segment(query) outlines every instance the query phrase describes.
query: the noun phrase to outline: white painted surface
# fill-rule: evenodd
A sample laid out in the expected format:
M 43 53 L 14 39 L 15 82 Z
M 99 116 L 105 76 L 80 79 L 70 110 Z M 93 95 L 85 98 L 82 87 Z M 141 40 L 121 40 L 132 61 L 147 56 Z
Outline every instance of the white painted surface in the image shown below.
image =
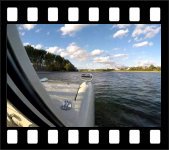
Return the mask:
M 129 17 L 130 21 L 140 21 L 140 8 L 136 7 L 131 7 L 129 11 Z
M 78 144 L 79 142 L 79 131 L 77 130 L 69 130 L 68 133 L 68 143 L 71 144 Z
M 18 131 L 16 130 L 8 130 L 7 133 L 7 143 L 10 144 L 17 144 L 18 140 Z
M 48 130 L 48 143 L 51 144 L 57 144 L 58 142 L 58 130 Z
M 92 144 L 98 144 L 99 142 L 99 130 L 89 130 L 89 143 Z
M 56 7 L 49 7 L 48 10 L 48 21 L 58 21 L 58 8 Z
M 36 130 L 28 130 L 27 133 L 27 140 L 28 144 L 37 144 L 38 142 L 38 131 Z
M 139 144 L 140 142 L 140 131 L 138 130 L 130 130 L 129 133 L 129 140 L 130 144 Z
M 99 8 L 95 7 L 90 7 L 89 10 L 89 21 L 99 21 Z
M 15 7 L 8 7 L 7 10 L 7 21 L 17 21 L 18 19 L 18 9 Z
M 160 130 L 150 130 L 150 143 L 153 144 L 160 144 L 161 140 L 161 134 Z
M 63 123 L 65 126 L 70 127 L 93 127 L 94 125 L 94 91 L 92 83 L 88 82 L 83 82 L 81 85 L 73 83 L 57 82 L 53 80 L 50 80 L 46 82 L 42 82 L 42 84 L 48 93 L 51 99 L 53 104 L 51 104 L 55 107 L 56 115 Z M 72 103 L 72 108 L 69 110 L 62 110 L 61 107 L 63 104 L 63 103 L 66 99 Z M 78 95 L 77 93 L 78 91 Z M 76 96 L 76 100 L 75 99 Z
M 150 21 L 160 21 L 161 19 L 161 9 L 158 7 L 151 7 L 150 10 Z
M 119 130 L 109 130 L 109 143 L 112 144 L 119 144 L 120 140 L 120 135 Z
M 35 7 L 29 7 L 27 10 L 27 20 L 30 21 L 38 21 L 38 9 Z
M 120 9 L 117 7 L 110 7 L 109 10 L 109 21 L 119 21 L 120 19 Z
M 78 21 L 79 19 L 79 9 L 76 7 L 70 7 L 68 10 L 68 20 L 71 21 Z

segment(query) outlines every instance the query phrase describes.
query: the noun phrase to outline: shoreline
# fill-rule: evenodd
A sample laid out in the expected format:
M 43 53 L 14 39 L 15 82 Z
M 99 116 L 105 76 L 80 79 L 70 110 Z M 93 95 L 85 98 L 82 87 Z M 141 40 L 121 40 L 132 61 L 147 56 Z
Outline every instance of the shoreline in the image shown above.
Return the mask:
M 126 71 L 118 70 L 116 71 L 78 71 L 81 72 L 129 72 L 134 73 L 132 72 L 137 72 L 140 73 L 138 72 L 142 73 L 140 72 L 153 73 L 151 72 L 157 73 L 161 73 L 161 71 Z
M 160 71 L 111 71 L 114 72 L 162 72 Z
M 133 72 L 140 73 L 161 73 L 161 71 L 128 71 L 118 70 L 116 71 L 78 71 L 76 72 L 86 73 L 84 72 L 89 73 L 93 73 L 91 72 L 97 73 L 110 72 L 128 72 L 135 73 Z M 36 73 L 45 73 L 43 74 L 47 73 L 45 74 L 52 73 L 70 73 L 70 72 L 56 71 L 36 71 Z

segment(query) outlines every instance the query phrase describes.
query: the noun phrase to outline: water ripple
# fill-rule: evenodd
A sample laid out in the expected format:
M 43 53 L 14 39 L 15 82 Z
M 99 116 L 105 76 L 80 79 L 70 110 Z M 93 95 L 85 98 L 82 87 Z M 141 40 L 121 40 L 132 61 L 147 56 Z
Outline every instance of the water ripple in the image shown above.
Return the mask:
M 103 127 L 161 127 L 161 73 L 135 73 L 127 72 L 123 73 L 113 72 L 104 72 L 102 73 L 93 73 L 94 79 L 92 81 L 95 87 L 95 110 L 96 125 Z M 39 77 L 48 77 L 49 79 L 80 83 L 82 82 L 80 78 L 81 72 L 71 73 L 52 73 L 46 74 L 40 74 Z

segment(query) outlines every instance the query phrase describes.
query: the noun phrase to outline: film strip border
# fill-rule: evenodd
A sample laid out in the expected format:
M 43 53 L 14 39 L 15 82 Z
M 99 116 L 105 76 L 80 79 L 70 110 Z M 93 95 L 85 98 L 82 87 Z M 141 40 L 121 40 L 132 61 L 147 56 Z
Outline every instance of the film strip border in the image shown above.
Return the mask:
M 115 4 L 110 6 L 103 3 L 96 3 L 96 6 L 92 3 L 91 7 L 88 5 L 83 6 L 78 5 L 74 5 L 74 3 L 70 1 L 70 7 L 66 4 L 61 7 L 61 3 L 57 8 L 57 3 L 53 5 L 49 4 L 43 7 L 40 6 L 35 3 L 31 3 L 30 8 L 28 3 L 24 2 L 27 4 L 21 6 L 17 6 L 17 4 L 6 3 L 5 8 L 6 13 L 2 13 L 7 23 L 37 23 L 41 22 L 48 23 L 62 23 L 66 22 L 75 23 L 89 23 L 87 22 L 96 23 L 141 23 L 164 23 L 166 18 L 165 11 L 168 10 L 167 6 L 161 7 L 160 3 L 146 3 L 142 2 L 138 4 L 138 3 L 129 2 L 123 3 L 125 7 L 122 7 L 122 5 Z M 4 139 L 2 144 L 6 146 L 6 144 L 12 147 L 15 145 L 24 145 L 22 144 L 35 145 L 42 144 L 42 146 L 46 144 L 53 145 L 58 144 L 58 145 L 62 144 L 71 145 L 84 144 L 85 148 L 85 144 L 96 145 L 104 144 L 115 145 L 121 145 L 125 146 L 129 144 L 132 145 L 138 145 L 139 147 L 144 144 L 149 144 L 154 145 L 154 149 L 155 148 L 162 144 L 166 144 L 167 136 L 164 137 L 165 132 L 161 127 L 161 130 L 157 129 L 148 129 L 144 130 L 134 129 L 127 129 L 122 130 L 119 128 L 118 130 L 114 129 L 109 130 L 106 128 L 103 130 L 92 129 L 86 130 L 85 128 L 81 130 L 75 129 L 64 129 L 65 131 L 61 129 L 57 129 L 43 130 L 37 128 L 35 129 L 26 128 L 22 129 L 12 128 L 7 128 L 7 130 L 1 130 L 5 133 L 3 139 Z
M 89 141 L 86 141 L 84 133 L 77 129 L 68 129 L 63 132 L 63 130 L 59 130 L 53 129 L 45 130 L 29 129 L 24 130 L 24 135 L 27 135 L 23 137 L 23 133 L 22 132 L 15 129 L 8 129 L 7 132 L 7 144 L 20 144 L 22 143 L 31 145 L 34 144 L 41 144 L 42 140 L 44 144 L 79 144 L 83 143 L 90 144 L 123 144 L 124 142 L 124 134 L 122 131 L 115 129 L 107 130 L 108 136 L 108 138 L 106 138 L 106 132 L 100 131 L 96 129 L 89 129 L 87 133 L 88 138 L 86 139 Z M 128 136 L 128 138 L 126 138 L 126 142 L 128 142 L 128 144 L 141 144 L 145 143 L 150 144 L 156 144 L 156 145 L 161 143 L 161 131 L 158 129 L 153 129 L 149 130 L 148 137 L 148 138 L 142 133 L 145 131 L 141 131 L 137 129 L 130 129 L 128 130 L 128 134 L 127 136 L 125 132 L 125 137 Z M 19 139 L 22 140 L 22 141 L 17 140 Z M 147 140 L 149 141 L 145 141 L 145 139 Z
M 67 21 L 72 22 L 78 22 L 80 21 L 80 17 L 83 17 L 83 13 L 80 14 L 79 12 L 79 8 L 77 7 L 69 7 L 65 13 L 67 13 Z M 121 18 L 120 8 L 118 7 L 109 7 L 108 12 L 108 18 L 107 18 L 110 23 L 115 22 L 120 22 Z M 50 23 L 54 22 L 58 22 L 60 18 L 59 17 L 60 12 L 61 8 L 55 7 L 49 7 L 47 13 L 48 16 L 46 22 Z M 153 23 L 157 23 L 160 22 L 161 18 L 161 11 L 160 7 L 151 7 L 148 11 L 147 9 L 149 16 L 149 21 Z M 129 15 L 129 21 L 132 22 L 139 22 L 141 21 L 140 12 L 146 10 L 141 9 L 138 7 L 130 7 L 128 11 Z M 99 14 L 100 10 L 99 7 L 89 7 L 88 10 L 88 22 L 92 22 L 91 23 L 95 22 L 99 22 L 99 21 L 101 18 Z M 28 7 L 26 11 L 27 16 L 26 20 L 31 23 L 38 22 L 38 10 L 39 12 L 38 7 Z M 10 22 L 16 22 L 20 21 L 20 16 L 18 16 L 18 8 L 16 7 L 8 7 L 7 10 L 7 21 Z

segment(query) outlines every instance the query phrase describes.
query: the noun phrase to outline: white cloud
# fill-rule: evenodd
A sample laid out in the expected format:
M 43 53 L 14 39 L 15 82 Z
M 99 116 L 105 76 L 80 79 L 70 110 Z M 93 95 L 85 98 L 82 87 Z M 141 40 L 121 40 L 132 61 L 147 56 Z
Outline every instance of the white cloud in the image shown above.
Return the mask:
M 56 46 L 52 46 L 54 47 L 48 47 L 46 50 L 46 51 L 57 55 L 61 53 L 61 52 L 64 50 Z
M 34 45 L 30 45 L 33 47 L 37 49 L 42 49 L 43 47 L 43 45 L 41 44 L 38 44 Z
M 88 58 L 88 54 L 83 50 L 81 50 L 77 51 L 77 52 L 70 55 L 70 58 L 75 58 L 76 60 L 83 61 L 87 59 Z
M 145 30 L 147 31 L 144 31 L 148 33 L 145 34 L 145 38 L 152 38 L 153 37 L 161 31 L 161 27 L 157 27 L 156 29 L 156 27 L 152 27 L 148 26 Z
M 128 58 L 128 54 L 116 54 L 111 57 L 115 58 Z
M 134 36 L 134 41 L 138 42 L 143 40 L 145 38 L 137 36 L 135 38 Z
M 140 60 L 138 61 L 136 66 L 145 66 L 143 67 L 147 66 L 147 67 L 151 65 L 157 66 L 157 65 L 154 61 L 150 60 Z
M 25 46 L 30 45 L 36 49 L 41 49 L 45 47 L 41 44 L 40 44 L 33 45 L 35 44 L 29 44 L 31 43 L 27 42 L 22 44 Z
M 129 27 L 131 25 L 129 24 L 117 24 L 112 26 L 116 27 L 120 29 L 124 29 Z
M 89 56 L 89 55 L 86 50 L 80 47 L 75 43 L 70 43 L 67 47 L 63 49 L 58 47 L 51 47 L 46 50 L 48 51 L 55 54 L 61 55 L 63 57 L 68 57 L 75 60 L 82 61 L 86 60 Z
M 22 31 L 22 33 L 20 30 L 19 34 L 22 36 L 26 35 L 24 34 L 26 33 Z
M 139 42 L 141 43 L 132 44 L 134 45 L 132 46 L 137 48 L 138 47 L 151 46 L 154 44 L 152 42 L 144 41 L 145 42 Z
M 145 39 L 154 37 L 156 35 L 161 31 L 161 27 L 160 26 L 150 25 L 139 24 L 137 25 L 136 26 L 132 34 L 132 37 L 135 38 L 134 40 L 138 41 L 138 39 L 142 40 Z M 142 38 L 138 38 L 140 37 L 138 36 L 143 36 Z
M 91 54 L 92 56 L 96 56 L 101 54 L 105 51 L 98 49 L 96 49 L 92 51 Z
M 24 46 L 30 45 L 30 43 L 28 42 L 23 43 Z
M 22 28 L 23 25 L 17 25 L 17 29 L 19 30 L 23 30 L 23 26 Z
M 146 26 L 143 24 L 137 24 L 132 34 L 132 37 L 134 37 L 138 36 L 143 33 L 143 28 Z
M 129 31 L 128 29 L 124 30 L 118 30 L 113 36 L 113 38 L 121 38 L 125 36 Z
M 111 50 L 121 50 L 121 48 L 116 47 Z
M 41 30 L 42 29 L 38 29 L 34 31 L 37 33 L 39 33 Z
M 37 24 L 20 24 L 22 25 L 17 25 L 19 32 L 20 35 L 23 36 L 25 35 L 25 30 L 29 30 L 33 29 L 36 25 Z
M 67 47 L 67 51 L 71 54 L 72 54 L 78 51 L 81 51 L 82 49 L 74 43 L 73 43 L 69 44 L 69 46 Z
M 37 24 L 23 24 L 19 26 L 18 29 L 21 30 L 25 29 L 26 30 L 30 30 L 34 28 Z
M 100 63 L 98 64 L 103 65 L 101 68 L 109 68 L 118 70 L 119 65 L 112 61 L 111 57 L 109 56 L 106 56 L 102 57 L 95 57 L 93 60 L 94 63 Z
M 69 45 L 66 49 L 65 55 L 67 52 L 70 58 L 73 58 L 77 60 L 82 61 L 86 60 L 89 56 L 86 50 L 80 47 L 75 43 L 73 43 L 69 44 Z
M 113 51 L 120 50 L 126 50 L 126 48 L 122 48 L 116 47 L 112 49 Z
M 63 51 L 59 54 L 63 57 L 66 57 L 70 54 L 68 52 L 64 51 Z
M 72 35 L 78 31 L 90 25 L 88 24 L 65 24 L 64 26 L 60 28 L 60 30 L 62 33 L 62 35 L 67 35 L 71 36 Z
M 104 56 L 106 57 L 95 57 L 94 60 L 95 63 L 100 63 L 111 64 L 112 63 L 110 57 L 108 56 Z
M 45 33 L 48 35 L 50 35 L 50 32 Z
M 24 46 L 29 45 L 30 45 L 35 48 L 38 49 L 40 49 L 45 48 L 46 50 L 48 52 L 52 53 L 56 55 L 59 55 L 63 57 L 67 57 L 71 58 L 75 60 L 82 61 L 86 60 L 90 55 L 89 54 L 86 50 L 80 47 L 75 43 L 70 43 L 66 48 L 62 48 L 57 46 L 49 47 L 46 48 L 42 45 L 40 44 L 35 45 L 33 44 L 28 43 L 24 43 Z

